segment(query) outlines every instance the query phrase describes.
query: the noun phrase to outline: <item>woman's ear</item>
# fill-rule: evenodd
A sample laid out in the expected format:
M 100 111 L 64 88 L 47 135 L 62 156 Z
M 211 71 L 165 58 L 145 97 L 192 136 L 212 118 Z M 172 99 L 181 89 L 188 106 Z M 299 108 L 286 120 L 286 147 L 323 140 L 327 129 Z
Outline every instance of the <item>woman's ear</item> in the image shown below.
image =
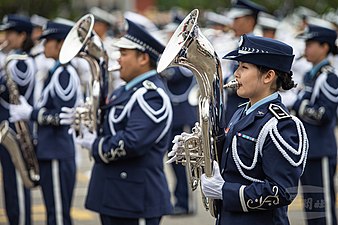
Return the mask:
M 268 70 L 268 71 L 264 76 L 264 83 L 270 83 L 274 81 L 276 77 L 276 74 L 274 70 Z
M 328 54 L 330 53 L 330 48 L 329 44 L 325 42 L 325 43 L 322 44 L 323 47 L 325 52 Z

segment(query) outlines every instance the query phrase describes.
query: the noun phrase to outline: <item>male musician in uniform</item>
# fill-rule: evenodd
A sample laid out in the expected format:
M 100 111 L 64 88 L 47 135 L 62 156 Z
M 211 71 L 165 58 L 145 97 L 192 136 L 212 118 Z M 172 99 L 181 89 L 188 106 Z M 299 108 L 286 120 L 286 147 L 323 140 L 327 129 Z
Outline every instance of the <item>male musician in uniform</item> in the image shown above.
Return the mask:
M 100 214 L 101 224 L 106 225 L 132 225 L 136 224 L 153 225 L 158 225 L 163 215 L 171 213 L 170 193 L 163 168 L 163 158 L 169 146 L 171 136 L 170 131 L 172 123 L 172 107 L 163 83 L 156 71 L 156 63 L 165 47 L 141 27 L 126 19 L 128 29 L 125 35 L 117 41 L 114 45 L 120 49 L 121 55 L 118 61 L 121 66 L 120 77 L 127 83 L 112 93 L 105 105 L 101 107 L 104 123 L 97 133 L 91 133 L 84 127 L 82 131 L 83 137 L 77 138 L 77 143 L 89 150 L 95 161 L 92 171 L 85 207 Z
M 267 13 L 261 12 L 263 13 L 259 13 L 258 20 L 258 22 L 257 23 L 261 30 L 263 38 L 264 37 L 275 39 L 276 37 L 276 32 L 278 28 L 279 22 L 275 16 Z
M 257 19 L 259 11 L 266 11 L 263 7 L 249 0 L 237 0 L 233 6 L 228 14 L 229 17 L 233 19 L 232 29 L 235 37 L 234 40 L 237 43 L 240 36 L 244 34 L 253 34 L 254 29 L 257 23 Z M 225 122 L 227 125 L 233 114 L 237 109 L 239 105 L 243 103 L 248 101 L 247 99 L 239 97 L 235 91 L 231 90 L 226 90 L 225 94 L 226 98 L 225 103 Z M 237 62 L 230 62 L 227 67 L 228 71 L 223 70 L 224 83 L 228 82 L 232 79 L 234 79 L 234 72 L 237 68 Z
M 80 100 L 80 81 L 77 73 L 74 67 L 70 64 L 61 65 L 58 60 L 61 47 L 66 36 L 72 27 L 64 24 L 48 21 L 40 39 L 45 39 L 44 52 L 47 58 L 53 58 L 55 62 L 54 66 L 50 69 L 41 94 L 40 98 L 33 107 L 25 101 L 21 101 L 21 105 L 10 105 L 10 116 L 12 121 L 23 120 L 30 120 L 35 122 L 35 127 L 37 134 L 37 145 L 36 152 L 40 169 L 40 183 L 46 209 L 48 225 L 64 224 L 69 225 L 73 223 L 70 214 L 71 206 L 76 177 L 75 147 L 72 135 L 68 133 L 69 125 L 61 125 L 59 116 L 62 107 L 73 107 L 77 105 Z
M 108 58 L 108 62 L 106 62 L 109 68 L 113 68 L 113 70 L 109 72 L 109 88 L 108 92 L 110 95 L 112 91 L 118 87 L 124 82 L 120 79 L 118 71 L 114 70 L 114 69 L 118 67 L 117 59 L 119 55 L 118 49 L 112 44 L 118 37 L 119 33 L 113 33 L 113 29 L 118 26 L 118 18 L 112 14 L 100 8 L 96 7 L 92 7 L 89 11 L 95 18 L 95 22 L 93 28 L 96 33 L 100 38 L 107 53 Z
M 0 30 L 5 32 L 5 37 L 8 45 L 2 50 L 8 54 L 3 54 L 3 61 L 0 66 L 0 121 L 6 121 L 9 117 L 9 95 L 11 90 L 13 95 L 15 93 L 6 86 L 6 77 L 10 76 L 13 81 L 17 84 L 20 94 L 23 95 L 31 105 L 33 100 L 34 80 L 36 70 L 36 66 L 33 58 L 29 57 L 25 60 L 12 60 L 5 69 L 6 58 L 10 55 L 17 54 L 29 54 L 32 47 L 33 47 L 33 43 L 30 37 L 33 27 L 33 26 L 28 17 L 20 16 L 15 14 L 11 14 L 4 17 Z M 9 225 L 17 225 L 22 224 L 27 225 L 31 225 L 31 201 L 30 190 L 24 187 L 23 181 L 19 175 L 19 171 L 15 168 L 10 156 L 9 151 L 14 151 L 10 149 L 6 149 L 3 145 L 0 145 L 0 159 L 2 167 L 3 182 L 4 188 L 4 201 Z M 14 124 L 10 123 L 10 127 L 15 131 Z M 7 74 L 9 70 L 11 74 Z

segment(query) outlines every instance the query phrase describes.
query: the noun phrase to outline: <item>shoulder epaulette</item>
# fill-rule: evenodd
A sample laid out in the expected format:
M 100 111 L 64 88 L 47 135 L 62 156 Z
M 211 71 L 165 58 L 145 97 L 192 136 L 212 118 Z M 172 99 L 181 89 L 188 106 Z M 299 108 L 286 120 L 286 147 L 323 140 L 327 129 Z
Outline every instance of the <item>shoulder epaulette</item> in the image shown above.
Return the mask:
M 145 88 L 149 90 L 156 90 L 157 88 L 157 86 L 152 82 L 148 80 L 144 80 L 146 81 L 142 81 L 144 82 L 142 83 Z
M 246 103 L 243 103 L 239 105 L 238 104 L 238 108 L 243 107 L 241 106 L 246 106 L 246 105 L 250 103 L 248 102 L 244 102 Z
M 334 67 L 333 67 L 330 65 L 325 65 L 327 66 L 323 66 L 321 69 L 321 72 L 324 73 L 334 73 Z
M 287 112 L 280 106 L 276 104 L 270 104 L 269 107 L 269 111 L 279 120 L 290 118 L 291 118 L 290 114 Z

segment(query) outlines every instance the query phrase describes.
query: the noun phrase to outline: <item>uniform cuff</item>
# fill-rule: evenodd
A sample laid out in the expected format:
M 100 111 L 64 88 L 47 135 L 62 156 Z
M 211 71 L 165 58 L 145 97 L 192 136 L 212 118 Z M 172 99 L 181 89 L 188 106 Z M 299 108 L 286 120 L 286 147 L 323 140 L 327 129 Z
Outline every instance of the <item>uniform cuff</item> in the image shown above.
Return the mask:
M 30 116 L 30 120 L 33 121 L 37 121 L 38 119 L 38 117 L 40 109 L 33 109 L 31 115 Z
M 246 206 L 245 208 L 244 190 L 245 186 L 241 184 L 225 182 L 223 186 L 222 192 L 223 196 L 223 209 L 227 211 L 240 211 L 244 212 L 247 211 Z
M 109 161 L 104 158 L 102 152 L 103 154 L 103 151 L 102 146 L 104 141 L 104 137 L 100 137 L 102 138 L 96 138 L 96 139 L 93 144 L 92 149 L 92 154 L 96 162 L 108 163 Z

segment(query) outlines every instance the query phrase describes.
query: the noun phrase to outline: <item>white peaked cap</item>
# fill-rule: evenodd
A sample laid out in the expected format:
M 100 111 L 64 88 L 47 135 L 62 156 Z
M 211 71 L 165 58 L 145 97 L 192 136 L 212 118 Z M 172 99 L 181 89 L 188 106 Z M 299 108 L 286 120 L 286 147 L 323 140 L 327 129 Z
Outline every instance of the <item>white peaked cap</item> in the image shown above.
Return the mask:
M 89 13 L 93 14 L 94 18 L 97 20 L 103 21 L 108 24 L 113 25 L 115 24 L 117 20 L 115 16 L 108 12 L 100 8 L 96 7 L 92 7 L 89 11 Z
M 260 12 L 258 18 L 258 25 L 259 25 L 264 28 L 274 29 L 278 29 L 277 28 L 280 22 L 272 15 L 266 13 Z

